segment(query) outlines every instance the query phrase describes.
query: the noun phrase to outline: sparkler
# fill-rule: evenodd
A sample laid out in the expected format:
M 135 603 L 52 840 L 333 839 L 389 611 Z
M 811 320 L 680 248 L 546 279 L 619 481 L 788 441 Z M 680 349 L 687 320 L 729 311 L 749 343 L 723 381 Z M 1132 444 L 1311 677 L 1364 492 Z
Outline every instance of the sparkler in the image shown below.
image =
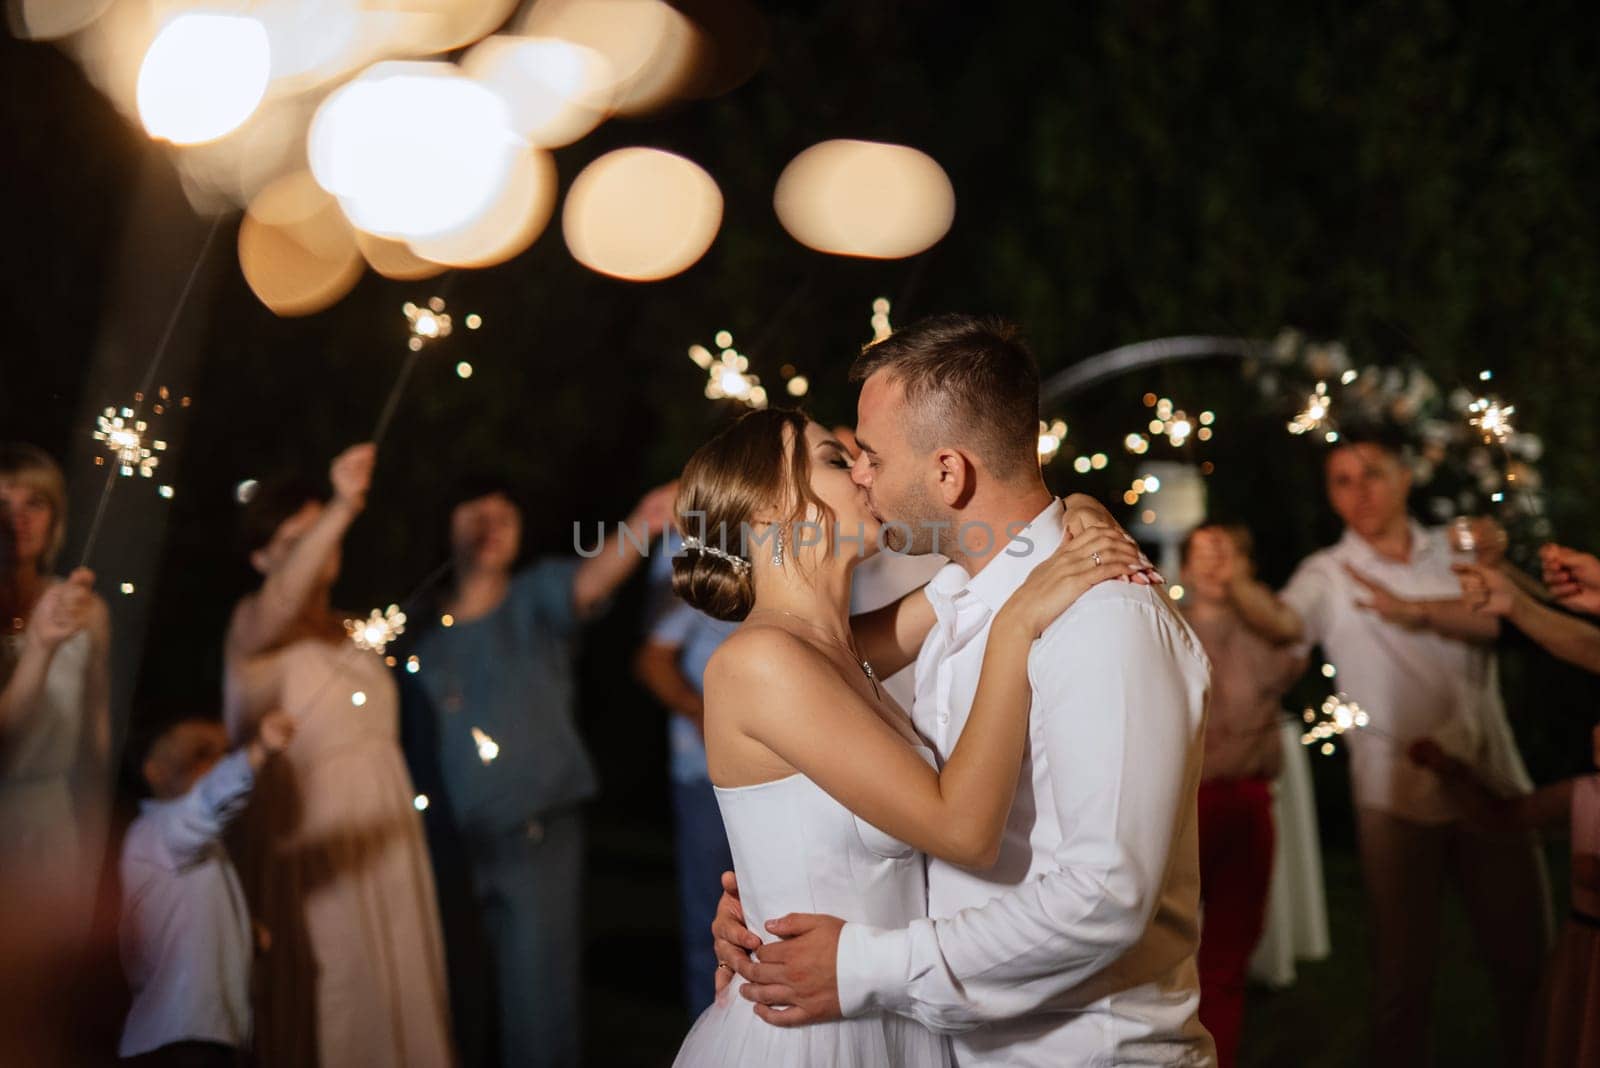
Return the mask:
M 1321 428 L 1329 419 L 1333 399 L 1328 395 L 1326 382 L 1318 381 L 1313 392 L 1307 399 L 1305 406 L 1287 426 L 1289 432 L 1297 436 Z
M 1303 717 L 1309 728 L 1302 736 L 1302 745 L 1317 746 L 1322 754 L 1331 755 L 1335 750 L 1333 739 L 1353 730 L 1368 727 L 1369 715 L 1356 703 L 1342 694 L 1333 694 L 1324 699 L 1319 710 L 1305 709 Z
M 87 534 L 79 566 L 87 566 L 103 522 L 118 473 L 130 478 L 137 469 L 142 477 L 151 477 L 160 459 L 153 454 L 167 449 L 165 440 L 154 440 L 146 447 L 143 438 L 148 426 L 139 413 L 147 392 L 151 389 L 176 326 L 192 292 L 200 269 L 213 243 L 223 218 L 220 214 L 214 217 L 177 298 L 154 350 L 140 387 L 134 394 L 134 408 L 109 407 L 98 417 L 94 438 L 103 444 L 116 460 L 108 476 Z M 161 415 L 170 396 L 163 386 L 152 414 Z M 184 397 L 180 405 L 187 408 L 191 399 Z M 171 492 L 161 491 L 162 497 L 170 499 Z M 105 457 L 96 457 L 97 464 L 104 464 Z
M 135 473 L 146 478 L 151 477 L 160 460 L 156 453 L 166 451 L 167 443 L 163 440 L 153 438 L 147 446 L 145 439 L 150 424 L 136 416 L 135 410 L 130 407 L 107 407 L 97 420 L 97 428 L 93 433 L 94 439 L 101 442 L 115 459 L 115 465 L 123 477 L 132 477 Z
M 449 336 L 452 329 L 452 318 L 445 312 L 446 302 L 440 297 L 436 296 L 429 299 L 426 306 L 420 307 L 411 302 L 406 302 L 401 309 L 407 319 L 411 336 L 408 341 L 408 347 L 412 352 L 420 351 L 426 344 Z
M 1497 398 L 1479 397 L 1468 406 L 1468 422 L 1482 437 L 1484 443 L 1504 446 L 1516 433 L 1510 417 L 1516 412 L 1515 406 L 1502 404 Z
M 483 765 L 487 766 L 493 762 L 499 754 L 499 747 L 492 737 L 474 725 L 471 732 L 479 758 Z
M 366 620 L 346 619 L 344 623 L 348 636 L 358 649 L 384 655 L 388 645 L 405 632 L 406 616 L 398 605 L 392 604 L 385 610 L 374 609 Z
M 407 345 L 409 353 L 382 408 L 371 440 L 375 443 L 380 442 L 396 413 L 398 405 L 421 354 L 430 345 L 451 335 L 453 319 L 446 311 L 446 302 L 442 296 L 435 295 L 421 306 L 409 301 L 402 305 L 402 312 L 407 321 L 408 333 Z M 470 365 L 464 362 L 458 365 L 457 374 L 464 379 L 471 375 Z M 466 319 L 468 329 L 476 329 L 482 322 L 477 315 L 468 315 Z M 461 367 L 467 368 L 466 374 L 461 373 Z
M 731 333 L 722 329 L 715 336 L 714 341 L 720 352 L 715 356 L 704 345 L 694 344 L 689 347 L 688 354 L 692 361 L 709 373 L 704 395 L 709 399 L 729 399 L 736 400 L 752 408 L 762 409 L 767 406 L 767 394 L 758 376 L 748 373 L 749 359 L 735 350 Z

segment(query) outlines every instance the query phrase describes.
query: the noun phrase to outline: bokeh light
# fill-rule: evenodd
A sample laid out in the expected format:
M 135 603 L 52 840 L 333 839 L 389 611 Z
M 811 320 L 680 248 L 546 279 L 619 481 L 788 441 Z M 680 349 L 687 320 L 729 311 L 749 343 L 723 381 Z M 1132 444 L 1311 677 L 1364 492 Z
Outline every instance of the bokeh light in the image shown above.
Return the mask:
M 567 145 L 593 130 L 606 116 L 615 80 L 606 56 L 582 45 L 561 39 L 493 36 L 476 45 L 461 62 L 464 72 L 498 93 L 507 104 L 512 128 L 533 144 L 550 148 Z
M 186 13 L 175 18 L 161 29 L 144 55 L 137 81 L 137 107 L 144 126 L 152 137 L 180 144 L 194 144 L 218 139 L 242 125 L 261 103 L 269 81 L 270 52 L 266 30 L 257 19 L 224 14 Z
M 525 148 L 512 157 L 507 177 L 498 194 L 466 225 L 442 234 L 412 238 L 409 243 L 415 253 L 433 262 L 459 267 L 486 267 L 508 260 L 528 248 L 548 224 L 554 209 L 557 191 L 557 175 L 553 159 L 545 151 Z
M 506 105 L 498 95 L 444 63 L 392 62 L 378 64 L 328 97 L 312 122 L 308 140 L 311 170 L 320 184 L 335 195 L 355 226 L 379 236 L 402 239 L 448 233 L 470 224 L 501 194 L 522 143 L 511 133 Z
M 86 28 L 106 12 L 114 0 L 10 0 L 7 6 L 9 28 L 18 38 L 32 40 L 52 40 L 68 36 Z
M 363 262 L 354 231 L 331 196 L 319 188 L 308 173 L 299 171 L 267 186 L 253 201 L 240 226 L 238 252 L 242 272 L 253 293 L 269 308 L 280 316 L 305 316 L 329 307 L 352 289 L 362 274 Z
M 721 224 L 723 200 L 715 181 L 701 167 L 680 156 L 654 149 L 626 147 L 594 160 L 573 182 L 563 210 L 563 235 L 575 259 L 596 272 L 635 281 L 654 281 L 677 274 L 694 264 L 707 251 Z
M 375 272 L 387 278 L 405 281 L 414 281 L 434 277 L 448 270 L 446 266 L 420 257 L 405 243 L 357 230 L 355 237 L 359 251 Z
M 612 110 L 625 116 L 652 112 L 691 92 L 704 41 L 700 32 L 690 20 L 662 0 L 538 0 L 523 21 L 521 31 L 531 36 L 557 38 L 593 51 L 604 58 L 611 75 L 609 89 Z
M 865 141 L 837 140 L 814 145 L 792 160 L 779 177 L 773 203 L 784 228 L 798 241 L 818 251 L 869 258 L 893 259 L 914 255 L 930 247 L 947 233 L 955 216 L 955 192 L 943 169 L 930 156 L 909 147 Z

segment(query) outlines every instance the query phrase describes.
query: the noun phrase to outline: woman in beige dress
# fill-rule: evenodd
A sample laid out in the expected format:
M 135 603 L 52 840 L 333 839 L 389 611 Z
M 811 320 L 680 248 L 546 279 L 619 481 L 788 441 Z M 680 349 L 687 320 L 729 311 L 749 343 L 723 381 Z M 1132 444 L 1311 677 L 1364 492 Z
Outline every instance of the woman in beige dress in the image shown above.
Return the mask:
M 442 944 L 434 888 L 412 785 L 398 743 L 397 689 L 380 655 L 356 648 L 329 602 L 346 530 L 363 508 L 375 458 L 374 446 L 361 444 L 344 452 L 331 464 L 332 499 L 325 504 L 304 487 L 263 487 L 246 510 L 246 542 L 251 564 L 265 581 L 234 610 L 226 641 L 226 717 L 234 739 L 249 737 L 263 712 L 282 707 L 297 719 L 295 741 L 262 773 L 242 829 L 241 868 L 257 917 L 267 928 L 269 943 L 259 984 L 256 1049 L 264 1067 L 448 1066 L 451 1054 Z

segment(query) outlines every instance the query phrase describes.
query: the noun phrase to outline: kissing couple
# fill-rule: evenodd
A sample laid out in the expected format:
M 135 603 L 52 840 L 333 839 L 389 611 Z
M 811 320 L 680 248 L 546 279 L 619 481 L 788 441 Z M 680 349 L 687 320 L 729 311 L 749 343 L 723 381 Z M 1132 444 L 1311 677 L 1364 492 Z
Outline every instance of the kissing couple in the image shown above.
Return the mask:
M 779 1068 L 975 1065 L 1214 1065 L 1214 1043 L 1197 1018 L 1198 867 L 1196 798 L 1209 679 L 1208 661 L 1135 544 L 1091 497 L 1054 498 L 1041 474 L 1038 452 L 1039 371 L 1013 327 L 965 316 L 940 316 L 912 325 L 865 349 L 851 373 L 860 386 L 856 455 L 797 411 L 755 410 L 699 449 L 684 468 L 675 507 L 686 550 L 674 560 L 673 591 L 701 611 L 742 624 L 714 653 L 704 675 L 707 760 L 735 864 L 714 927 L 720 992 L 682 1044 L 677 1065 Z M 873 613 L 849 616 L 852 570 L 881 542 L 894 553 L 946 552 L 951 561 L 924 587 Z M 878 682 L 915 662 L 915 699 L 908 715 Z

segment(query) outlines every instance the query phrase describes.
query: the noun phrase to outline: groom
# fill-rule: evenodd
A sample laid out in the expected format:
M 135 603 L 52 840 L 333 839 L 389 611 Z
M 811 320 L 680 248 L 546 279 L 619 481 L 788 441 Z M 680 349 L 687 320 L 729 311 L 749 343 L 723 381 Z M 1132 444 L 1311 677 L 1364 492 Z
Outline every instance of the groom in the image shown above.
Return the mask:
M 1033 693 L 1028 750 L 996 866 L 977 872 L 929 859 L 929 918 L 893 931 L 819 915 L 789 915 L 769 923 L 770 946 L 743 927 L 736 898 L 725 896 L 714 929 L 718 959 L 746 980 L 740 991 L 764 1019 L 781 1027 L 879 1012 L 899 1013 L 952 1036 L 959 1065 L 1213 1065 L 1216 1051 L 1197 1017 L 1198 868 L 1196 802 L 1210 668 L 1197 642 L 1158 586 L 1105 582 L 1089 591 L 1042 635 L 1029 658 Z M 860 383 L 855 475 L 890 538 L 909 535 L 896 551 L 947 553 L 951 561 L 925 589 L 938 617 L 916 663 L 915 726 L 944 759 L 952 750 L 970 713 L 993 613 L 1064 537 L 1061 508 L 1045 484 L 1038 465 L 1038 371 L 1012 326 L 954 315 L 923 320 L 866 349 L 851 372 Z

